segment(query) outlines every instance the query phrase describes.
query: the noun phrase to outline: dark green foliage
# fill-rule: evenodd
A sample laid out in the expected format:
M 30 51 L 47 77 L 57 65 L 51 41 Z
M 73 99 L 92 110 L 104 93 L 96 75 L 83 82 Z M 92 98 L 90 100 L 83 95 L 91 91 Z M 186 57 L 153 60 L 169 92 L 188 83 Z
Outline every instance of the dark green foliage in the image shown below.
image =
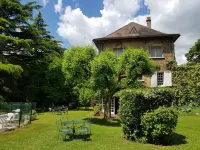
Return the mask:
M 147 89 L 131 89 L 123 90 L 118 93 L 118 95 L 120 99 L 120 117 L 124 135 L 126 139 L 140 141 L 143 134 L 141 123 L 141 118 L 144 114 L 145 113 L 156 109 L 160 107 L 160 106 L 164 106 L 168 107 L 172 106 L 172 105 L 174 98 L 174 93 L 171 89 L 165 88 L 149 88 L 151 89 L 145 88 Z
M 49 60 L 53 62 L 50 62 L 47 69 L 45 73 L 45 77 L 46 81 L 44 85 L 38 89 L 42 89 L 47 96 L 48 100 L 49 100 L 48 103 L 50 104 L 53 102 L 58 102 L 64 104 L 68 104 L 70 103 L 73 96 L 72 95 L 72 90 L 70 86 L 71 85 L 65 84 L 65 79 L 64 74 L 62 71 L 62 59 L 59 54 L 55 52 L 50 55 L 49 55 L 47 59 L 51 59 Z
M 191 48 L 190 48 L 189 52 L 185 54 L 186 57 L 189 62 L 200 63 L 200 39 L 198 39 L 194 46 Z
M 191 64 L 193 65 L 188 64 L 186 65 L 182 65 L 175 68 L 172 70 L 173 75 L 172 77 L 174 90 L 176 91 L 176 97 L 178 102 L 177 105 L 186 105 L 192 102 L 194 102 L 200 104 L 200 65 L 196 64 L 197 65 Z
M 0 71 L 12 72 L 13 75 L 21 76 L 21 78 L 17 80 L 14 78 L 1 73 L 0 80 L 0 94 L 3 95 L 6 101 L 35 101 L 45 103 L 47 103 L 43 101 L 48 101 L 48 97 L 46 92 L 41 88 L 51 84 L 48 83 L 45 77 L 49 65 L 54 59 L 48 58 L 52 53 L 57 52 L 60 56 L 64 50 L 60 45 L 60 42 L 55 40 L 50 34 L 50 32 L 45 28 L 48 26 L 43 19 L 41 13 L 39 12 L 35 19 L 33 13 L 37 13 L 39 8 L 42 8 L 35 2 L 30 2 L 23 4 L 18 0 L 1 0 L 0 9 L 0 62 L 2 62 L 0 65 Z M 6 64 L 7 69 L 4 68 Z M 53 94 L 52 90 L 50 94 Z M 23 73 L 21 75 L 22 69 Z
M 144 114 L 141 119 L 141 126 L 143 127 L 143 131 L 144 137 L 142 138 L 144 143 L 146 139 L 146 142 L 156 144 L 162 144 L 167 145 L 171 143 L 170 139 L 173 134 L 173 132 L 175 129 L 178 122 L 178 111 L 171 107 L 170 108 L 164 107 L 159 107 L 159 108 L 151 112 L 148 112 Z

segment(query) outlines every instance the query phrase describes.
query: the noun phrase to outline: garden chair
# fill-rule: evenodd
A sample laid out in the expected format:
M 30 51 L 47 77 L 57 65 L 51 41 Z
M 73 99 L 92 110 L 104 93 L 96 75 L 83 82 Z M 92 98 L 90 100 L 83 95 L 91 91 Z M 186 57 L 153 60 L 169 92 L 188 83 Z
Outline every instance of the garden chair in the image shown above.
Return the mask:
M 71 132 L 71 128 L 67 126 L 63 126 L 62 120 L 60 119 L 56 121 L 56 123 L 58 130 L 58 140 L 60 136 L 61 133 L 62 135 L 62 140 L 65 140 L 68 135 L 70 137 Z
M 7 122 L 11 123 L 12 120 L 14 116 L 14 113 L 8 113 L 7 115 L 8 117 L 6 119 Z
M 79 130 L 77 130 L 77 134 L 80 136 L 83 136 L 83 140 L 86 140 L 88 135 L 89 137 L 91 134 L 91 126 L 89 122 L 87 124 L 85 121 L 83 125 L 79 127 Z
M 0 120 L 1 128 L 0 129 L 5 129 L 7 126 L 7 120 L 6 122 L 7 115 L 2 115 L 0 116 Z

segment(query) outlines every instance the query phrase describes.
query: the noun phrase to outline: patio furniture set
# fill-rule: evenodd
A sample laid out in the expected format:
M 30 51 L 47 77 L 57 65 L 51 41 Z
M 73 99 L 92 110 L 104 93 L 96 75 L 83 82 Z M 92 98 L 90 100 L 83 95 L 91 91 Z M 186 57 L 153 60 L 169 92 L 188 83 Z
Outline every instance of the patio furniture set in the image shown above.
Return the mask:
M 58 131 L 58 138 L 59 140 L 61 134 L 63 140 L 66 140 L 67 138 L 67 137 L 72 140 L 73 139 L 77 139 L 78 137 L 78 139 L 82 138 L 83 140 L 87 140 L 87 138 L 90 138 L 91 132 L 91 118 L 87 118 L 86 120 L 68 120 L 62 121 L 62 119 L 57 120 L 56 125 L 57 123 Z
M 1 115 L 0 116 L 0 130 L 7 130 L 11 129 L 9 130 L 16 128 L 19 121 L 19 115 L 20 109 L 15 109 L 17 110 L 13 110 L 13 113 L 9 113 Z

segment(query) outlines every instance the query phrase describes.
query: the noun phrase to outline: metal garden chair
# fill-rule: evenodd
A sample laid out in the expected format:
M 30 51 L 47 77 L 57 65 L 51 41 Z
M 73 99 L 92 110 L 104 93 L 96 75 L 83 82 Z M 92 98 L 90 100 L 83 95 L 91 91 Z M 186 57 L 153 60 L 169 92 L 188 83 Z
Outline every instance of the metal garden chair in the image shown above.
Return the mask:
M 56 121 L 56 124 L 58 128 L 58 140 L 60 136 L 61 133 L 62 135 L 62 140 L 65 140 L 67 136 L 69 136 L 69 138 L 72 133 L 72 129 L 70 127 L 66 126 L 64 126 L 61 119 L 60 119 Z
M 77 130 L 77 134 L 83 136 L 84 140 L 86 140 L 86 137 L 91 135 L 91 126 L 89 122 L 86 123 L 85 121 L 82 126 L 79 127 L 79 130 Z

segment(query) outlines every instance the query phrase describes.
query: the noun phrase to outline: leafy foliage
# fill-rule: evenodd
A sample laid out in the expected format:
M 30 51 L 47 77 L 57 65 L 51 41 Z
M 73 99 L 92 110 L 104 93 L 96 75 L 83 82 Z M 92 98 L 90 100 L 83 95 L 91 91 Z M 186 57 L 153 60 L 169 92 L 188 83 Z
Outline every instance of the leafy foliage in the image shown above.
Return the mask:
M 190 48 L 189 52 L 185 54 L 186 57 L 189 62 L 200 63 L 200 39 L 198 39 L 194 46 L 191 48 Z
M 104 112 L 104 117 L 109 119 L 110 117 L 110 101 L 114 94 L 122 88 L 133 87 L 137 88 L 143 86 L 138 81 L 138 77 L 141 75 L 149 75 L 153 74 L 156 69 L 156 63 L 152 60 L 149 57 L 148 53 L 145 51 L 141 49 L 137 49 L 127 48 L 129 49 L 125 49 L 124 53 L 121 54 L 119 60 L 117 59 L 116 55 L 108 50 L 103 51 L 105 52 L 100 53 L 100 55 L 91 62 L 92 70 L 91 68 L 92 73 L 91 82 L 95 91 L 101 95 L 104 100 L 105 105 Z
M 116 68 L 117 63 L 117 59 L 116 55 L 112 52 L 108 51 L 104 51 L 92 61 L 91 62 L 91 74 L 92 72 L 91 79 L 91 84 L 95 92 L 99 93 L 99 95 L 101 95 L 104 100 L 105 104 L 104 113 L 104 118 L 106 119 L 110 119 L 111 116 L 110 111 L 110 102 L 112 97 L 116 91 L 117 87 L 118 84 L 116 79 L 117 75 Z
M 94 116 L 100 116 L 100 115 L 102 111 L 102 105 L 98 104 L 99 105 L 94 106 Z
M 96 55 L 96 50 L 91 46 L 86 46 L 82 47 L 78 46 L 74 46 L 64 53 L 64 56 L 62 64 L 62 71 L 64 75 L 65 79 L 65 85 L 69 86 L 72 90 L 71 92 L 74 97 L 74 101 L 77 101 L 79 97 L 81 104 L 85 105 L 88 104 L 89 99 L 93 96 L 92 91 L 91 89 L 90 91 L 89 80 L 89 79 L 91 75 L 91 70 L 90 63 L 94 58 Z
M 67 51 L 64 54 L 64 59 L 62 65 L 62 71 L 64 72 L 66 80 L 66 82 L 71 82 L 68 80 L 71 80 L 75 83 L 72 83 L 76 86 L 78 85 L 82 86 L 82 83 L 83 85 L 85 81 L 86 83 L 90 77 L 91 74 L 90 69 L 90 63 L 94 58 L 96 56 L 96 52 L 94 48 L 91 46 L 79 47 L 81 46 L 75 46 L 73 47 L 72 47 Z
M 11 75 L 16 78 L 20 77 L 23 70 L 21 67 L 22 66 L 9 64 L 4 64 L 0 62 L 0 72 L 3 73 L 4 72 Z
M 186 65 L 182 65 L 175 68 L 172 70 L 173 75 L 172 77 L 174 90 L 176 91 L 176 96 L 178 103 L 177 105 L 186 105 L 192 102 L 194 102 L 200 104 L 200 65 L 196 64 L 197 65 L 192 65 L 188 64 Z
M 0 94 L 4 96 L 7 101 L 35 101 L 45 103 L 44 101 L 48 98 L 45 91 L 40 89 L 48 83 L 45 78 L 45 72 L 48 68 L 49 63 L 51 63 L 53 59 L 46 59 L 51 53 L 56 52 L 61 56 L 64 49 L 60 47 L 60 42 L 55 40 L 46 29 L 47 25 L 43 19 L 41 13 L 37 10 L 42 7 L 35 2 L 30 2 L 23 4 L 18 0 L 1 0 L 0 9 L 0 62 L 1 70 L 11 73 L 15 77 L 8 76 L 5 74 L 1 74 L 0 78 L 1 82 L 0 90 L 1 92 Z M 33 12 L 39 14 L 34 18 Z M 21 76 L 21 78 L 17 80 L 15 78 Z
M 143 129 L 141 123 L 141 117 L 147 112 L 152 111 L 162 106 L 170 107 L 172 105 L 174 98 L 174 94 L 172 90 L 167 88 L 153 88 L 149 89 L 148 88 L 144 89 L 131 89 L 123 90 L 118 93 L 118 95 L 120 99 L 120 109 L 119 107 L 120 113 L 120 117 L 124 135 L 126 139 L 140 141 L 143 135 Z
M 137 49 L 129 48 L 124 50 L 126 51 L 120 55 L 118 67 L 118 74 L 121 75 L 126 75 L 125 82 L 128 85 L 134 85 L 134 82 L 137 81 L 138 77 L 142 75 L 152 75 L 156 70 L 156 64 L 153 60 L 149 58 L 149 54 L 148 52 L 141 49 Z
M 89 107 L 90 103 L 90 102 L 94 97 L 94 91 L 88 88 L 83 87 L 83 89 L 82 87 L 79 91 L 79 101 L 81 105 L 85 107 Z
M 145 113 L 141 120 L 141 124 L 143 127 L 143 131 L 144 135 L 143 140 L 146 139 L 146 142 L 156 144 L 170 144 L 170 139 L 173 134 L 173 132 L 175 129 L 178 122 L 178 111 L 172 108 L 163 107 L 159 107 L 159 108 L 151 112 L 149 112 Z

